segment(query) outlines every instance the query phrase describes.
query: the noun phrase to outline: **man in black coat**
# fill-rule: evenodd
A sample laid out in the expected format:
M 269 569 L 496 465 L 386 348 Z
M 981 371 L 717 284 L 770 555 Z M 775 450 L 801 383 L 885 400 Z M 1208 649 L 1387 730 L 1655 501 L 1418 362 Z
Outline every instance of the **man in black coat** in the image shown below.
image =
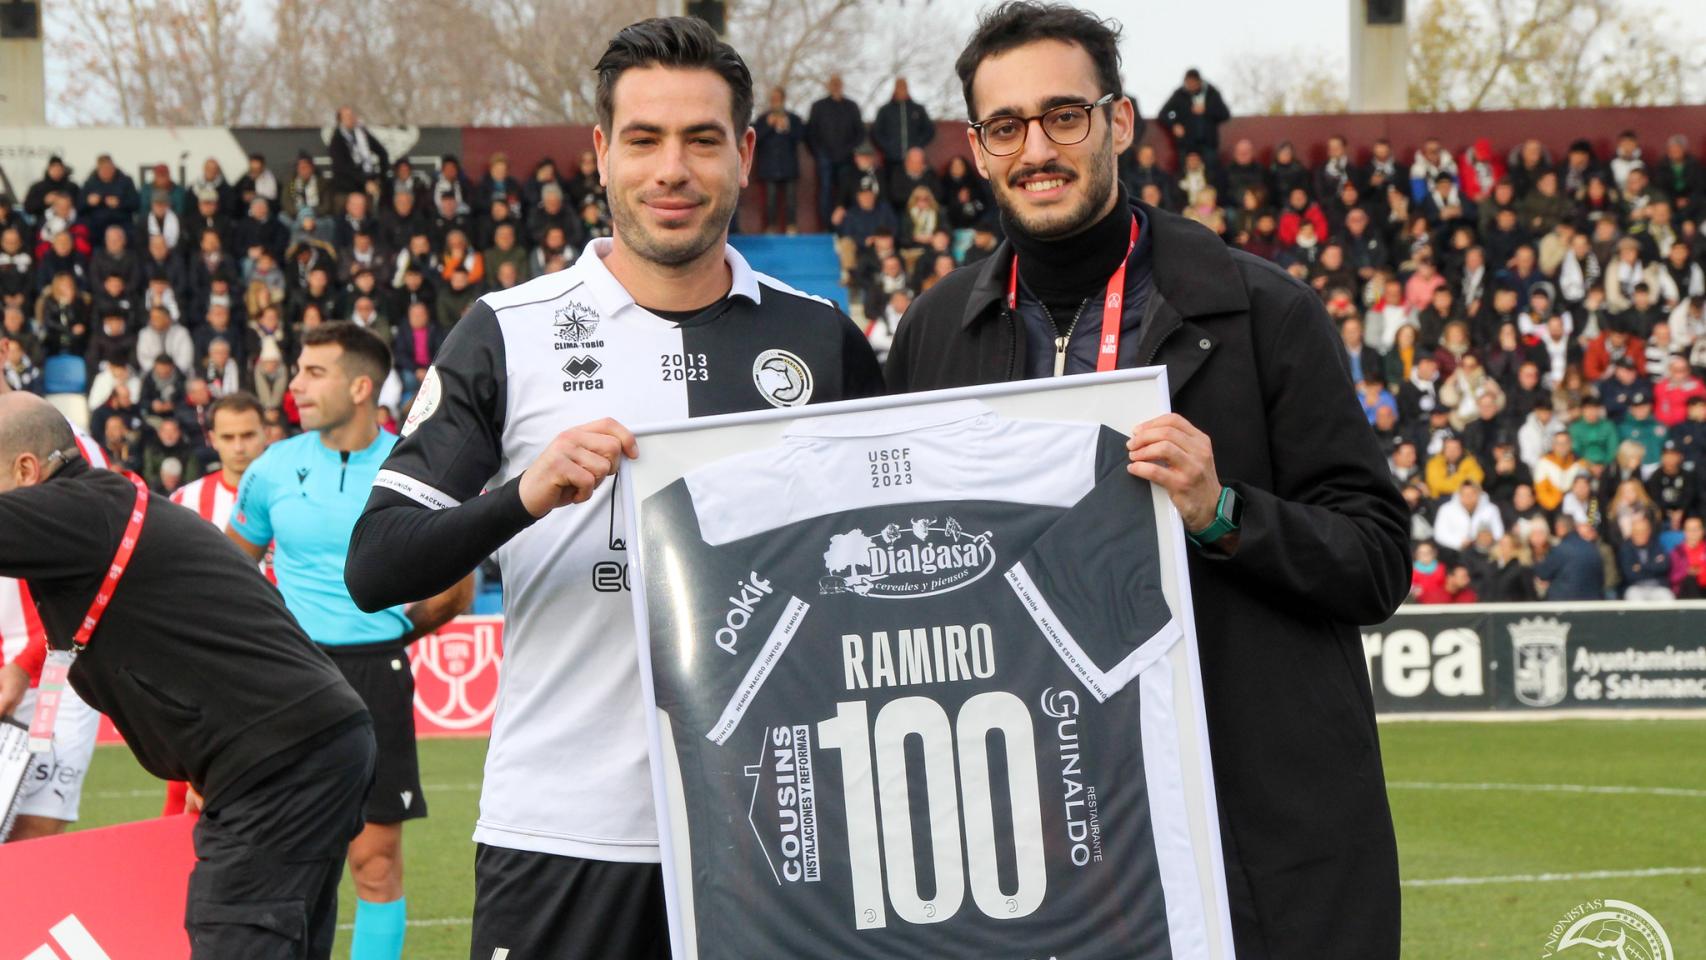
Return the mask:
M 375 753 L 371 719 L 361 700 L 325 654 L 313 645 L 260 572 L 215 527 L 157 495 L 139 494 L 127 477 L 88 465 L 66 420 L 44 400 L 0 389 L 0 575 L 27 580 L 51 646 L 58 652 L 81 646 L 69 668 L 69 683 L 88 703 L 111 718 L 142 766 L 157 777 L 189 781 L 204 812 L 193 830 L 197 863 L 189 878 L 185 923 L 193 960 L 234 957 L 329 957 L 336 928 L 337 892 L 347 842 L 359 831 Z M 9 713 L 48 654 L 38 646 L 32 660 L 0 667 L 0 714 Z M 109 572 L 127 535 L 135 545 L 116 581 Z M 105 584 L 108 606 L 91 606 Z
M 1163 127 L 1171 133 L 1180 158 L 1191 151 L 1200 153 L 1206 166 L 1213 168 L 1218 166 L 1219 127 L 1232 116 L 1217 88 L 1205 82 L 1196 68 L 1190 68 L 1186 73 L 1182 84 L 1163 105 L 1158 117 Z
M 865 128 L 860 107 L 856 102 L 844 96 L 842 76 L 833 73 L 827 81 L 827 95 L 812 104 L 807 119 L 806 140 L 816 162 L 818 182 L 818 206 L 821 229 L 827 229 L 834 208 L 836 185 L 854 168 L 853 152 L 865 138 Z
M 342 208 L 342 195 L 365 190 L 370 181 L 377 184 L 389 167 L 389 156 L 384 146 L 366 127 L 360 124 L 353 108 L 346 106 L 337 111 L 337 124 L 332 132 L 328 146 L 332 167 L 333 208 Z
M 898 165 L 911 147 L 927 147 L 934 137 L 935 127 L 925 108 L 910 98 L 907 80 L 902 77 L 895 80 L 892 99 L 878 110 L 870 133 L 886 164 Z
M 1272 265 L 1228 246 L 1199 225 L 1123 198 L 1114 187 L 1115 154 L 1129 146 L 1133 113 L 1126 99 L 1094 111 L 1083 143 L 1060 145 L 1031 123 L 1022 146 L 1003 157 L 970 132 L 977 165 L 992 184 L 1009 238 L 993 256 L 949 275 L 916 300 L 900 325 L 885 371 L 890 389 L 908 392 L 1095 369 L 1101 324 L 1080 324 L 1062 352 L 1054 349 L 1060 305 L 1079 305 L 1098 318 L 1108 278 L 1128 252 L 1118 366 L 1166 365 L 1174 412 L 1137 427 L 1131 445 L 1132 473 L 1166 489 L 1192 539 L 1190 570 L 1236 951 L 1240 958 L 1390 960 L 1399 956 L 1399 868 L 1358 624 L 1380 623 L 1396 609 L 1410 587 L 1406 512 L 1353 390 L 1320 298 Z M 1052 102 L 1091 102 L 1118 89 L 1117 34 L 1091 15 L 1066 7 L 1015 2 L 988 14 L 957 64 L 974 120 L 1001 106 L 1034 116 Z M 1005 305 L 1016 253 L 1020 284 L 1017 312 Z M 1134 217 L 1140 228 L 1135 250 L 1126 243 Z M 1064 182 L 1063 186 L 1028 191 L 1027 183 Z

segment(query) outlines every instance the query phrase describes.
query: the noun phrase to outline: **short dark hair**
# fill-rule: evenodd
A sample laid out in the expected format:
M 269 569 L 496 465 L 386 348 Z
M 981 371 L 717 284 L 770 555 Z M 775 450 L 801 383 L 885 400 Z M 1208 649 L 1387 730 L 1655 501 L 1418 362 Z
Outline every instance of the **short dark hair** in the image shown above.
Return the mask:
M 252 412 L 264 421 L 264 410 L 258 399 L 252 394 L 246 391 L 236 391 L 218 399 L 209 407 L 208 422 L 210 429 L 216 427 L 219 413 L 224 412 L 238 414 Z
M 1114 20 L 1100 18 L 1084 10 L 1066 4 L 1038 2 L 1034 0 L 1009 0 L 980 18 L 979 26 L 955 62 L 955 70 L 961 82 L 969 118 L 978 118 L 972 91 L 976 70 L 985 59 L 1040 40 L 1056 40 L 1079 46 L 1089 55 L 1095 67 L 1102 94 L 1122 95 L 1119 48 L 1120 24 Z
M 302 334 L 301 342 L 304 347 L 332 344 L 341 347 L 346 370 L 355 376 L 368 376 L 372 380 L 375 396 L 389 373 L 391 366 L 391 351 L 378 335 L 363 327 L 347 321 L 331 321 L 307 330 Z
M 737 51 L 717 35 L 705 21 L 694 17 L 668 17 L 642 20 L 624 27 L 610 42 L 594 69 L 597 76 L 596 108 L 599 125 L 608 135 L 612 133 L 614 87 L 622 74 L 628 70 L 649 66 L 708 70 L 720 76 L 730 87 L 734 132 L 739 137 L 750 125 L 753 103 L 753 89 L 750 71 Z

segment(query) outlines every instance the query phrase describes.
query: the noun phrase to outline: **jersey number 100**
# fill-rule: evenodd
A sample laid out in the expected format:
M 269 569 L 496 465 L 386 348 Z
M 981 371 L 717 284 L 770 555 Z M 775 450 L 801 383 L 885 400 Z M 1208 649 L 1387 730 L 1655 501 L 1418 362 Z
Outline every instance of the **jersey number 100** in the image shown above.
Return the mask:
M 1047 884 L 1032 720 L 1024 702 L 1009 692 L 984 692 L 967 700 L 952 727 L 943 706 L 925 697 L 897 698 L 878 711 L 873 730 L 865 702 L 839 702 L 836 716 L 816 724 L 820 747 L 840 751 L 856 929 L 884 928 L 887 924 L 883 858 L 887 853 L 886 898 L 901 919 L 914 924 L 939 923 L 954 916 L 963 902 L 968 872 L 974 902 L 985 915 L 1000 921 L 1028 916 L 1041 904 Z M 1005 749 L 1016 868 L 1016 890 L 1003 893 L 999 883 L 987 739 L 991 731 L 1000 731 Z M 927 901 L 919 893 L 905 751 L 908 736 L 921 738 L 935 891 Z M 961 811 L 955 801 L 963 791 L 966 862 L 961 861 Z M 879 846 L 878 793 L 882 814 Z M 877 764 L 873 779 L 872 746 Z

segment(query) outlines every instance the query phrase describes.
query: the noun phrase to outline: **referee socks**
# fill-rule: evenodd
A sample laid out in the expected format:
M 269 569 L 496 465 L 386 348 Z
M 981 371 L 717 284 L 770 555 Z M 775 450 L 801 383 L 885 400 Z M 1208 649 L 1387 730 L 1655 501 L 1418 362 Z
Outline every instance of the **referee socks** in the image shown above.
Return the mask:
M 384 903 L 371 902 L 357 898 L 350 960 L 401 960 L 406 931 L 406 900 L 402 898 Z

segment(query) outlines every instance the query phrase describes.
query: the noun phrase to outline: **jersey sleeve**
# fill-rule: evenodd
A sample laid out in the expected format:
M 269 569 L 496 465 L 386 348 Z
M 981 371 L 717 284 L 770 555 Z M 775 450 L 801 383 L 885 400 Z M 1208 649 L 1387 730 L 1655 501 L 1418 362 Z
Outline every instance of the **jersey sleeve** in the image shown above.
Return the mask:
M 496 315 L 489 306 L 478 301 L 450 332 L 420 388 L 397 443 L 375 481 L 376 490 L 390 490 L 434 510 L 456 506 L 478 495 L 499 467 L 505 410 L 505 348 Z
M 1098 702 L 1111 697 L 1169 649 L 1183 633 L 1165 597 L 1162 580 L 1160 531 L 1150 484 L 1124 471 L 1124 436 L 1105 428 L 1098 437 L 1097 482 L 1090 492 L 1064 514 L 1007 573 L 1008 584 L 1047 640 Z
M 842 317 L 843 341 L 843 377 L 844 395 L 838 399 L 852 399 L 885 394 L 883 371 L 877 360 L 870 340 L 850 318 Z
M 810 605 L 771 570 L 761 569 L 748 540 L 713 546 L 703 540 L 689 483 L 680 480 L 648 499 L 641 512 L 642 556 L 654 693 L 658 706 L 671 714 L 676 725 L 721 745 L 732 735 L 809 613 Z
M 270 517 L 270 488 L 268 455 L 264 454 L 244 474 L 239 484 L 236 506 L 230 518 L 230 526 L 250 544 L 264 546 L 273 542 L 274 532 Z M 276 451 L 271 454 L 276 459 L 283 451 Z

